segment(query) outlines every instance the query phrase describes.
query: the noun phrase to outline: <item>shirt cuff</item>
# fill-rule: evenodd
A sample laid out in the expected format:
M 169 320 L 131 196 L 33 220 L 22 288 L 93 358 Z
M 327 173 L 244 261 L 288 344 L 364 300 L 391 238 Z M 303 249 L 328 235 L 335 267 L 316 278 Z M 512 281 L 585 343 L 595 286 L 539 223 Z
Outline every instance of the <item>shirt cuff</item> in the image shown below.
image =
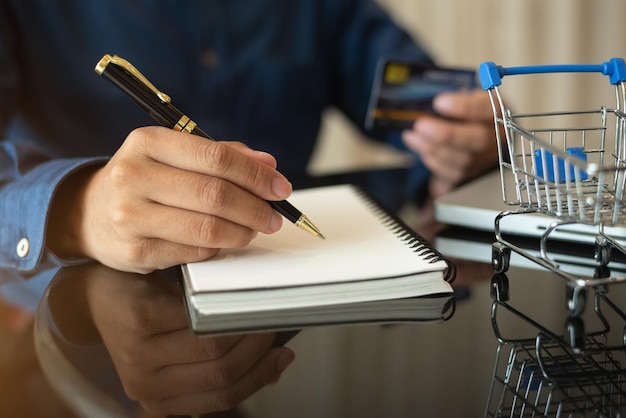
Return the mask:
M 15 182 L 8 185 L 0 191 L 0 269 L 16 269 L 23 273 L 33 274 L 40 270 L 58 266 L 64 266 L 82 262 L 85 260 L 63 260 L 57 257 L 45 247 L 45 241 L 46 227 L 52 199 L 61 182 L 74 172 L 87 166 L 104 164 L 108 160 L 108 156 L 88 159 L 64 159 L 51 161 L 40 165 Z

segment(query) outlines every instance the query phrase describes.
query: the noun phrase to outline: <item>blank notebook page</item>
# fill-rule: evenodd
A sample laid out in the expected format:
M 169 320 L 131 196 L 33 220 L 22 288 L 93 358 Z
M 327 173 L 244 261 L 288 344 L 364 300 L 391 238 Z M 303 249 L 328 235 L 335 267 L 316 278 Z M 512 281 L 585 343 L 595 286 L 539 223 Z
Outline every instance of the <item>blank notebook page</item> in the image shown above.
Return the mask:
M 189 282 L 193 293 L 200 291 L 219 291 L 319 284 L 342 281 L 364 280 L 409 275 L 423 272 L 442 271 L 448 266 L 442 259 L 431 263 L 421 251 L 431 248 L 424 242 L 419 250 L 407 244 L 405 230 L 395 230 L 390 218 L 377 208 L 354 187 L 349 185 L 341 185 L 295 191 L 288 200 L 308 216 L 325 236 L 325 240 L 312 236 L 285 220 L 280 231 L 270 235 L 260 234 L 244 249 L 224 249 L 216 256 L 206 261 L 188 264 Z

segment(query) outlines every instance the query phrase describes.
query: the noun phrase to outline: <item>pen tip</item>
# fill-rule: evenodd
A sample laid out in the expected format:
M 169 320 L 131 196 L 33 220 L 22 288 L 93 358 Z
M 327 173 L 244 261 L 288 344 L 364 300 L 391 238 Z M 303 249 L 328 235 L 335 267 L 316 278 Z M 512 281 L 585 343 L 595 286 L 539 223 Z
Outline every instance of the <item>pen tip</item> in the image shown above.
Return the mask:
M 320 238 L 325 240 L 325 238 L 320 231 L 306 216 L 307 215 L 302 214 L 298 220 L 295 224 L 295 225 L 304 230 L 308 232 L 312 235 L 320 237 Z

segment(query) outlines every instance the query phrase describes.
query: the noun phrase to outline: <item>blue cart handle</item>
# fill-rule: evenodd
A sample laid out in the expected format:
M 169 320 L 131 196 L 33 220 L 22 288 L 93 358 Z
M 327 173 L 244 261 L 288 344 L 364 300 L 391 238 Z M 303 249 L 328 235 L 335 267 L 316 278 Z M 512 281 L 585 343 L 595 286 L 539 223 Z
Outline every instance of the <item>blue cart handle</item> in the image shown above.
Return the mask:
M 512 67 L 503 67 L 491 62 L 484 62 L 479 65 L 479 76 L 483 90 L 488 90 L 502 84 L 502 78 L 506 75 L 537 74 L 546 73 L 583 72 L 598 72 L 609 77 L 610 83 L 613 85 L 626 81 L 626 65 L 623 58 L 612 58 L 608 61 L 598 65 L 591 64 L 587 65 L 575 65 L 577 64 L 528 66 Z

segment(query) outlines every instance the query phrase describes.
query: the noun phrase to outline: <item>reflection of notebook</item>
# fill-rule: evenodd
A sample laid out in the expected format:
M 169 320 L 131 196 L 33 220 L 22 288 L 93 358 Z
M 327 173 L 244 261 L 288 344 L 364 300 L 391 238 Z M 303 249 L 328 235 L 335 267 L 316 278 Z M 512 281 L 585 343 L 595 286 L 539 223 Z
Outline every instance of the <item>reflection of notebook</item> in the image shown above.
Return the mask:
M 436 201 L 435 206 L 435 213 L 436 219 L 446 224 L 487 231 L 493 231 L 495 217 L 502 211 L 519 209 L 519 206 L 511 206 L 504 203 L 502 195 L 502 186 L 499 172 L 496 170 L 449 193 Z M 500 224 L 500 232 L 505 233 L 535 237 L 542 235 L 550 224 L 559 219 L 541 214 L 524 214 L 504 217 Z M 550 238 L 583 243 L 593 243 L 597 232 L 597 227 L 592 225 L 572 224 L 561 226 L 550 234 Z M 605 232 L 617 239 L 626 239 L 626 227 L 606 227 Z M 509 190 L 514 190 L 513 185 L 509 185 Z

